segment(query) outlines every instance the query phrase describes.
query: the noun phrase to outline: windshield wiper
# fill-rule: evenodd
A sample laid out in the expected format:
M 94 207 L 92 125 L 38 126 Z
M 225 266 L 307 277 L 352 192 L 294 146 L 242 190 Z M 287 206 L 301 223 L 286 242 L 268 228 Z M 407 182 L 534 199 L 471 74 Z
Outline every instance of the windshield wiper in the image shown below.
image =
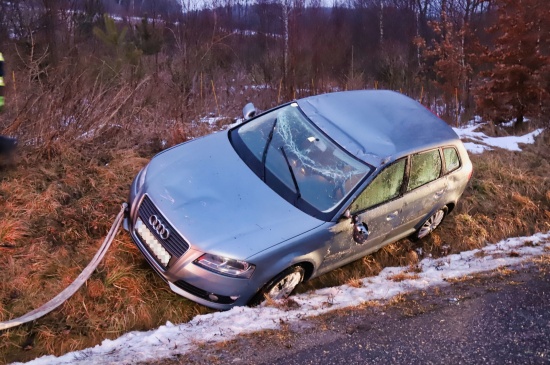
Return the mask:
M 283 146 L 281 146 L 280 149 L 287 165 L 289 169 L 293 182 L 295 186 L 297 196 L 296 197 L 296 202 L 299 198 L 300 200 L 301 195 L 299 187 L 294 172 L 287 156 L 285 150 Z
M 266 177 L 266 159 L 268 150 L 273 137 L 277 122 L 277 119 L 275 119 L 271 130 L 268 136 L 268 137 L 265 148 L 264 148 L 262 156 L 263 174 L 262 173 L 263 181 L 265 181 Z

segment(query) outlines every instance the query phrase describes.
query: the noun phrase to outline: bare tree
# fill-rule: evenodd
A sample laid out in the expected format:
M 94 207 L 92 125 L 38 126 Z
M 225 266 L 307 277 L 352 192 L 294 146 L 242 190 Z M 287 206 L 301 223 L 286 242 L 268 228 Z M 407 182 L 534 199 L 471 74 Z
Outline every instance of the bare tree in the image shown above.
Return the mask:
M 541 34 L 547 34 L 550 15 L 550 4 L 545 0 L 498 0 L 498 21 L 490 30 L 497 35 L 494 45 L 489 47 L 483 56 L 490 68 L 482 74 L 483 82 L 479 83 L 476 92 L 476 100 L 479 111 L 497 123 L 513 119 L 516 126 L 521 124 L 527 115 L 540 115 L 542 108 L 550 102 L 550 90 L 543 80 L 549 80 L 548 67 L 550 56 L 548 52 L 541 52 L 542 40 L 548 47 L 548 37 L 543 38 Z

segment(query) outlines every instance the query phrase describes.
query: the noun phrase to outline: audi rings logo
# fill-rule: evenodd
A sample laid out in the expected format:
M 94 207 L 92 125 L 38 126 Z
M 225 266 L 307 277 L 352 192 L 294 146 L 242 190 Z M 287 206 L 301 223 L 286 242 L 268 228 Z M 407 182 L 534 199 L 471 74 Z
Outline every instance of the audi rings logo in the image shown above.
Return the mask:
M 169 238 L 170 232 L 156 215 L 151 215 L 149 219 L 149 223 L 150 223 L 152 227 L 161 238 L 165 240 Z

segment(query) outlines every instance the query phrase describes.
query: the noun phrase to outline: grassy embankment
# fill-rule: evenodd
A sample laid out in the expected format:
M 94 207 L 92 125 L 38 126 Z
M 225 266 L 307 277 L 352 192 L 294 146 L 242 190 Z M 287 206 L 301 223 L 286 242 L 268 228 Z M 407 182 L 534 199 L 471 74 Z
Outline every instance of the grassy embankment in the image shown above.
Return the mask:
M 277 98 L 277 90 L 255 91 L 236 87 L 236 91 L 186 99 L 173 92 L 160 76 L 148 79 L 137 85 L 111 86 L 107 83 L 84 82 L 77 74 L 59 75 L 63 86 L 50 91 L 32 84 L 20 90 L 5 115 L 0 116 L 0 133 L 18 135 L 21 144 L 13 165 L 0 171 L 0 320 L 4 321 L 21 315 L 49 300 L 69 284 L 87 264 L 99 246 L 127 193 L 132 178 L 165 141 L 168 146 L 209 132 L 210 128 L 203 123 L 189 122 L 209 113 L 231 116 L 238 116 L 247 98 L 262 108 L 268 108 Z M 386 266 L 414 264 L 417 258 L 414 248 L 422 247 L 425 255 L 439 256 L 483 246 L 509 236 L 526 235 L 550 229 L 550 183 L 549 179 L 550 133 L 546 132 L 522 152 L 495 151 L 472 157 L 474 165 L 474 176 L 458 206 L 441 227 L 428 238 L 418 243 L 402 240 L 360 260 L 303 285 L 300 290 L 357 282 L 358 278 L 376 274 Z M 120 231 L 105 259 L 83 288 L 59 309 L 34 323 L 0 333 L 0 362 L 24 361 L 46 354 L 58 354 L 99 344 L 104 338 L 113 338 L 132 330 L 145 330 L 168 322 L 183 322 L 210 310 L 172 294 L 165 283 L 152 272 L 126 233 Z M 220 90 L 230 90 L 230 85 L 217 85 Z

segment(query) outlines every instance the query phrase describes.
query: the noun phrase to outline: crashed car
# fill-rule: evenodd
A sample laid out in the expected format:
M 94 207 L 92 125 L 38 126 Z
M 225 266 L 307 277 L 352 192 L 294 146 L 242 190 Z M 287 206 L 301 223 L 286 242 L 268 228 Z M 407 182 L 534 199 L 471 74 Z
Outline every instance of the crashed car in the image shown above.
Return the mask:
M 338 92 L 308 97 L 285 104 L 257 115 L 253 105 L 248 103 L 243 110 L 244 122 L 228 130 L 183 143 L 159 153 L 138 174 L 131 185 L 129 211 L 124 225 L 150 265 L 168 284 L 175 293 L 209 307 L 220 309 L 259 303 L 265 298 L 280 299 L 288 297 L 298 284 L 346 264 L 405 237 L 421 238 L 433 231 L 454 208 L 472 173 L 472 165 L 461 141 L 448 125 L 419 103 L 396 92 L 371 90 Z

